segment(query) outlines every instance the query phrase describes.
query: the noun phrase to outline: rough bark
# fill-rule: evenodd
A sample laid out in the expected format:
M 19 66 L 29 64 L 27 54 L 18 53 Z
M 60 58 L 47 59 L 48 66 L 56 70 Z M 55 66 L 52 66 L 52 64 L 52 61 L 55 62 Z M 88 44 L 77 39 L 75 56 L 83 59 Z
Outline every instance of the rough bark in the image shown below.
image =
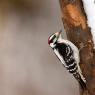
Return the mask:
M 80 95 L 95 95 L 95 53 L 93 47 L 93 43 L 92 38 L 91 31 L 87 24 L 87 18 L 85 12 L 83 8 L 83 5 L 81 0 L 59 0 L 60 2 L 61 9 L 62 15 L 62 17 L 63 25 L 67 35 L 67 38 L 71 41 L 79 48 L 80 52 L 80 64 L 83 74 L 86 79 L 87 90 L 85 90 L 81 89 L 81 86 L 80 89 Z

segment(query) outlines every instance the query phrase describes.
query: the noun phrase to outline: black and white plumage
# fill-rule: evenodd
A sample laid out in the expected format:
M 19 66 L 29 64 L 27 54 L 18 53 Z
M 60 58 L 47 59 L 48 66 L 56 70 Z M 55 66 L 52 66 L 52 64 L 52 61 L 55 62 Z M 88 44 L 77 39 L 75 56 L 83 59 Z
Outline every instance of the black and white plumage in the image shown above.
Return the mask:
M 48 42 L 49 44 L 52 48 L 54 52 L 58 58 L 61 62 L 72 75 L 73 73 L 73 75 L 77 80 L 80 84 L 83 89 L 86 88 L 86 81 L 82 74 L 79 64 L 80 60 L 79 51 L 77 47 L 71 42 L 67 40 L 62 39 L 61 36 L 61 31 L 59 32 L 57 32 L 51 35 L 49 38 Z

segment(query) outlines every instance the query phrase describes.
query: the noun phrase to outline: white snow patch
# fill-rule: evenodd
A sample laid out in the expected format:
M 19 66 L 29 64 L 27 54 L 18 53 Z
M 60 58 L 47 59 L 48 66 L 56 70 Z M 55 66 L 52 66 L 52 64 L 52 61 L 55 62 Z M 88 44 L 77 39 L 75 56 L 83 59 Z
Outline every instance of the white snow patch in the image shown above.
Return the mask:
M 93 36 L 94 47 L 95 49 L 95 0 L 82 0 L 83 2 L 84 7 L 85 11 L 85 12 L 87 16 L 88 22 L 87 20 L 88 25 L 91 29 L 92 36 Z

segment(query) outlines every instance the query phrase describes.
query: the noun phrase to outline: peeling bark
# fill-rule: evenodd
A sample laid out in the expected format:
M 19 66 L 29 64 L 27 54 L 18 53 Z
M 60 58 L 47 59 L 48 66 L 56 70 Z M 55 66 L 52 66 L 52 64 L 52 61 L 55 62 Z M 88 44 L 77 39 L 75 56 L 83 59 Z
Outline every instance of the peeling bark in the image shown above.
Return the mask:
M 87 83 L 86 82 L 87 88 L 87 90 L 84 90 L 80 88 L 80 95 L 95 95 L 95 50 L 93 49 L 93 45 L 92 36 L 90 31 L 91 31 L 87 24 L 87 18 L 85 12 L 83 8 L 83 5 L 81 0 L 59 0 L 60 2 L 61 9 L 62 15 L 62 19 L 65 31 L 66 31 L 67 37 L 70 41 L 71 41 L 79 48 L 80 52 L 80 66 L 82 70 L 83 74 L 86 79 Z

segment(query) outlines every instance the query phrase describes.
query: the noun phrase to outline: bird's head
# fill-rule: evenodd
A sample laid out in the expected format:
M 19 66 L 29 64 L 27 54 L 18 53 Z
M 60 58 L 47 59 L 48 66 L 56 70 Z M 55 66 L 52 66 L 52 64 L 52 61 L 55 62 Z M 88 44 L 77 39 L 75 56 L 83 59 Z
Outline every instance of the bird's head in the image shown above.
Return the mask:
M 57 42 L 61 37 L 61 33 L 62 31 L 58 32 L 57 32 L 51 35 L 48 40 L 48 44 L 53 48 L 55 47 Z

